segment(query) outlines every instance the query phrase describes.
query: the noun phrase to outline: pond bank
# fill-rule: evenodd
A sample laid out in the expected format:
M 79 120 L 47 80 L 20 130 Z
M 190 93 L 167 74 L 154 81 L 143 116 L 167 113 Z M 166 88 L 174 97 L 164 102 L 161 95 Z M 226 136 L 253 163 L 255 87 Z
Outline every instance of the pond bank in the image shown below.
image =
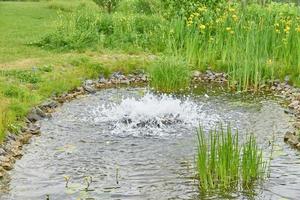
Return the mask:
M 0 177 L 5 176 L 6 172 L 12 169 L 15 162 L 23 156 L 22 149 L 23 145 L 28 144 L 33 136 L 41 134 L 39 121 L 45 118 L 50 118 L 55 109 L 63 104 L 63 103 L 71 101 L 75 99 L 83 97 L 88 94 L 92 94 L 101 89 L 115 87 L 123 85 L 146 84 L 150 80 L 146 74 L 129 74 L 127 77 L 120 72 L 115 72 L 107 79 L 102 75 L 96 80 L 85 80 L 81 86 L 59 96 L 55 97 L 32 109 L 25 120 L 26 124 L 18 134 L 11 133 L 7 133 L 6 137 L 0 148 Z M 298 136 L 296 136 L 296 132 L 300 127 L 300 89 L 290 86 L 287 82 L 283 83 L 274 80 L 269 86 L 265 86 L 264 91 L 272 92 L 274 95 L 282 97 L 287 101 L 288 109 L 286 112 L 295 116 L 297 121 L 294 124 L 295 132 L 288 132 L 283 139 L 293 147 L 300 149 L 300 141 Z M 225 86 L 227 82 L 227 75 L 224 73 L 218 73 L 208 70 L 206 72 L 202 73 L 198 71 L 194 71 L 192 75 L 192 80 L 195 84 L 202 83 L 216 83 Z

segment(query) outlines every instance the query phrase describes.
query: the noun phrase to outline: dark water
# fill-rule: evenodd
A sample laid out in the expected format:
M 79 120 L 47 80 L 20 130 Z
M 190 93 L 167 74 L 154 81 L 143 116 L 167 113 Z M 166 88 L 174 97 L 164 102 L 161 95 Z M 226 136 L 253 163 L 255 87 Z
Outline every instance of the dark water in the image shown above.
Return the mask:
M 158 97 L 152 94 L 145 94 L 145 88 L 137 89 L 111 89 L 101 91 L 94 95 L 65 104 L 51 119 L 42 122 L 42 136 L 34 138 L 31 144 L 25 147 L 25 154 L 23 158 L 16 162 L 15 169 L 10 172 L 10 182 L 1 184 L 2 192 L 0 200 L 38 200 L 45 199 L 48 194 L 51 200 L 92 199 L 200 199 L 196 181 L 192 177 L 196 174 L 193 168 L 196 146 L 195 128 L 199 123 L 206 128 L 212 127 L 220 121 L 224 123 L 230 122 L 233 127 L 239 127 L 242 137 L 246 131 L 255 133 L 260 144 L 267 154 L 270 150 L 269 143 L 274 133 L 276 142 L 274 156 L 271 167 L 271 178 L 264 183 L 263 187 L 253 199 L 300 199 L 300 155 L 283 143 L 282 138 L 285 132 L 292 129 L 290 117 L 284 113 L 280 105 L 273 100 L 263 100 L 266 98 L 257 98 L 251 99 L 225 95 L 217 95 L 200 93 L 188 99 L 184 97 Z M 241 194 L 235 194 L 233 199 L 249 199 Z M 228 199 L 216 195 L 207 197 L 207 199 Z M 87 181 L 91 175 L 92 182 L 86 191 Z M 66 189 L 65 176 L 71 178 Z M 126 99 L 126 97 L 134 97 L 137 99 Z

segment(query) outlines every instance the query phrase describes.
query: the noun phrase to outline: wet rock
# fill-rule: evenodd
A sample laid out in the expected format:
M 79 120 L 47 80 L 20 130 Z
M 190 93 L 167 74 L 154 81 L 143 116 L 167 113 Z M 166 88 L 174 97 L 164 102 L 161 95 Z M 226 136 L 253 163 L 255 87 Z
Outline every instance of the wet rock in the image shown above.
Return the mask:
M 299 142 L 296 146 L 297 149 L 300 150 L 300 144 Z
M 0 156 L 0 163 L 10 162 L 9 161 L 11 160 L 5 156 Z
M 293 124 L 294 128 L 299 129 L 300 129 L 300 122 L 297 122 Z
M 20 142 L 23 144 L 28 144 L 32 136 L 32 134 L 26 133 L 20 138 Z
M 16 141 L 17 137 L 16 134 L 13 134 L 7 131 L 5 135 L 6 135 L 6 141 L 11 141 L 9 140 Z
M 48 116 L 47 115 L 47 114 L 38 107 L 34 107 L 36 108 L 33 108 L 27 116 L 27 119 L 32 122 L 35 122 L 40 120 Z
M 284 113 L 292 115 L 295 115 L 295 111 L 293 110 L 286 110 L 288 109 L 284 110 Z
M 299 144 L 299 140 L 298 136 L 296 136 L 295 132 L 287 132 L 284 137 L 284 141 L 293 146 L 295 146 Z
M 116 72 L 112 73 L 111 78 L 112 79 L 122 79 L 124 77 L 122 73 L 123 72 L 118 71 L 120 72 Z
M 5 173 L 5 171 L 3 167 L 0 167 L 0 178 L 3 178 Z
M 299 101 L 297 100 L 295 100 L 291 102 L 288 106 L 289 108 L 294 109 L 298 107 L 299 105 Z
M 100 76 L 98 82 L 98 83 L 105 84 L 107 83 L 107 78 L 106 80 L 104 76 Z
M 0 148 L 0 156 L 2 156 L 6 154 L 6 151 L 2 148 Z
M 5 170 L 9 170 L 8 171 L 13 169 L 13 163 L 11 162 L 4 162 L 3 164 L 2 162 L 2 166 Z
M 86 80 L 83 85 L 90 86 L 94 84 L 94 81 L 92 80 Z
M 27 117 L 27 118 L 30 122 L 34 122 L 38 121 L 42 119 L 43 118 L 35 113 L 29 113 Z
M 125 80 L 121 80 L 120 83 L 121 84 L 125 84 L 129 85 L 130 83 L 130 81 L 126 79 Z
M 141 81 L 146 82 L 148 81 L 146 80 L 148 80 L 146 75 L 142 75 L 141 77 Z
M 39 106 L 40 109 L 45 110 L 50 109 L 54 109 L 58 107 L 59 106 L 58 102 L 51 100 L 46 102 L 45 102 Z
M 85 91 L 91 94 L 97 93 L 96 92 L 96 91 L 93 87 L 85 85 L 83 87 Z
M 40 130 L 40 126 L 39 126 L 35 124 L 30 124 L 28 127 L 27 132 L 31 133 L 33 135 L 39 135 L 41 133 Z

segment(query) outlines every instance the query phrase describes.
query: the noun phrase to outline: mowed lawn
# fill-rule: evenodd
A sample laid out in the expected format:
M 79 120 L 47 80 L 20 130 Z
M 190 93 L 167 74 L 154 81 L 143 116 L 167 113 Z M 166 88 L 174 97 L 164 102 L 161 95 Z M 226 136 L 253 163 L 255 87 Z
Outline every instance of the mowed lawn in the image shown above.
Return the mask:
M 38 41 L 45 34 L 53 29 L 55 25 L 54 22 L 57 15 L 57 10 L 48 8 L 48 2 L 0 2 L 0 62 L 1 64 L 24 59 L 31 59 L 35 58 L 48 56 L 53 53 L 44 50 L 40 48 L 28 45 L 32 42 Z

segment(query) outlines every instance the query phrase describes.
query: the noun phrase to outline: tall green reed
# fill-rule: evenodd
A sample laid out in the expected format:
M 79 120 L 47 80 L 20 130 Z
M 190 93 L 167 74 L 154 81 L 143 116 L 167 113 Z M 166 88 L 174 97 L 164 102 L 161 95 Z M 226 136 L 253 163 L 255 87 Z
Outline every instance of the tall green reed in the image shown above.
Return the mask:
M 150 85 L 155 89 L 162 92 L 176 92 L 180 90 L 183 90 L 188 88 L 190 83 L 190 71 L 187 63 L 182 60 L 179 59 L 174 57 L 168 57 L 170 58 L 165 58 L 160 60 L 156 62 L 151 66 L 149 67 L 150 81 Z
M 201 69 L 207 68 L 208 66 L 216 70 L 228 71 L 231 86 L 241 90 L 253 89 L 257 90 L 269 80 L 276 78 L 283 78 L 288 75 L 295 81 L 299 81 L 300 59 L 299 49 L 300 43 L 300 8 L 286 4 L 273 3 L 263 7 L 255 4 L 249 6 L 243 9 L 240 4 L 219 4 L 216 9 L 211 9 L 201 5 L 196 11 L 192 13 L 186 22 L 186 27 L 181 26 L 180 22 L 173 23 L 178 27 L 182 27 L 176 34 L 181 37 L 185 31 L 184 38 L 174 37 L 173 43 L 178 45 L 173 49 L 186 56 L 189 62 Z
M 244 144 L 239 145 L 239 135 L 237 130 L 234 134 L 228 125 L 227 129 L 220 128 L 209 131 L 207 137 L 202 127 L 199 127 L 197 134 L 198 138 L 197 169 L 200 189 L 204 192 L 209 192 L 218 191 L 227 193 L 237 191 L 241 188 L 244 190 L 250 190 L 266 177 L 266 162 L 263 161 L 262 156 L 262 152 L 258 147 L 254 136 L 250 136 Z

